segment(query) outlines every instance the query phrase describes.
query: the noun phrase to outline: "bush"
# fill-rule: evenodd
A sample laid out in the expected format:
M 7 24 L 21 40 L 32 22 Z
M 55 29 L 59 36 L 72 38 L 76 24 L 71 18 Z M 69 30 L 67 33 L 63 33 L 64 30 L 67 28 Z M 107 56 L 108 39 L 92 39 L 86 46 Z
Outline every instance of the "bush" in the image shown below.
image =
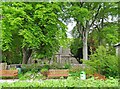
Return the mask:
M 63 67 L 65 69 L 70 69 L 71 68 L 71 64 L 67 63 L 65 63 Z
M 94 73 L 93 69 L 89 67 L 76 66 L 72 67 L 69 69 L 69 71 L 70 75 L 76 77 L 80 77 L 80 75 L 81 71 L 85 71 L 85 72 L 88 76 L 90 73 L 90 75 Z
M 42 68 L 43 67 L 37 64 L 31 64 L 29 65 L 22 65 L 22 73 L 25 73 L 31 71 L 32 72 L 36 72 L 36 73 L 40 71 Z
M 18 76 L 20 80 L 29 80 L 33 79 L 33 80 L 37 79 L 38 80 L 44 78 L 44 77 L 41 73 L 37 73 L 29 71 L 30 72 L 27 72 L 23 74 L 19 74 L 19 76 Z
M 46 69 L 50 69 L 50 65 L 46 64 L 45 63 L 42 67 L 42 69 L 45 68 Z
M 67 63 L 63 64 L 53 62 L 55 63 L 51 64 L 49 68 L 52 69 L 70 69 L 71 68 L 71 64 Z
M 70 72 L 71 76 L 80 77 L 80 72 L 83 71 L 83 68 L 79 66 L 73 66 L 75 67 L 71 67 L 69 70 L 69 74 Z
M 63 65 L 58 63 L 55 63 L 54 61 L 54 63 L 50 65 L 50 69 L 63 69 Z
M 106 49 L 104 48 L 106 47 L 100 46 L 99 46 L 95 53 L 90 56 L 90 60 L 83 60 L 84 63 L 88 66 L 92 67 L 95 71 L 104 75 L 107 77 L 112 76 L 113 77 L 118 76 L 118 59 L 115 55 L 109 54 L 108 53 Z
M 42 68 L 40 72 L 43 73 L 43 72 L 47 72 L 49 70 L 46 68 Z

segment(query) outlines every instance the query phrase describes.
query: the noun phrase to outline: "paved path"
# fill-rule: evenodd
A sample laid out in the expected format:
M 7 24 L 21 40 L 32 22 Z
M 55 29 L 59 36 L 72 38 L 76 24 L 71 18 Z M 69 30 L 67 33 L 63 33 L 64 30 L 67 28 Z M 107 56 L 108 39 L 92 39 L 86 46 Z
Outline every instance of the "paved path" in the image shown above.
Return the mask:
M 8 82 L 9 83 L 18 82 L 16 81 L 25 82 L 43 82 L 45 80 L 25 80 L 13 79 L 15 80 L 11 79 L 0 79 L 0 83 Z
M 11 79 L 0 79 L 0 83 L 7 82 L 11 83 L 14 82 L 19 81 L 19 79 L 13 79 L 15 80 Z
M 0 83 L 8 82 L 9 83 L 18 82 L 16 81 L 25 82 L 43 82 L 47 80 L 52 80 L 57 81 L 61 79 L 52 79 L 40 80 L 31 80 L 33 79 L 29 80 L 25 80 L 13 79 L 0 79 Z M 67 79 L 63 79 L 61 80 L 65 80 Z

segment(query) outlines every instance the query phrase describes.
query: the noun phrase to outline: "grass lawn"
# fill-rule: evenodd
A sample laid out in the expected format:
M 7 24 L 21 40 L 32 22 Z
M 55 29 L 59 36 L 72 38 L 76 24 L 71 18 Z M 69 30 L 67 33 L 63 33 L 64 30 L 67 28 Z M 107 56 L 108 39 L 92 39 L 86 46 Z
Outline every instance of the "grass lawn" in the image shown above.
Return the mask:
M 69 77 L 66 79 L 54 79 L 40 80 L 27 81 L 23 80 L 25 81 L 20 80 L 16 82 L 10 83 L 6 82 L 2 83 L 0 83 L 0 88 L 3 87 L 118 87 L 118 79 L 111 79 L 113 78 L 109 79 L 105 80 L 106 81 L 100 80 L 94 80 L 94 78 L 87 79 L 85 80 L 81 80 L 78 78 L 74 79 L 73 77 Z

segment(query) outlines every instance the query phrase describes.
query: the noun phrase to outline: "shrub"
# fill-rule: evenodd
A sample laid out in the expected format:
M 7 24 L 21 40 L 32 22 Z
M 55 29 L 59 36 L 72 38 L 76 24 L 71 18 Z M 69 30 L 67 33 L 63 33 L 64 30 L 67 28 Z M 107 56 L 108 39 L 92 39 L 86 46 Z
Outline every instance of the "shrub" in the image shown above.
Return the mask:
M 46 68 L 42 68 L 41 70 L 42 74 L 43 72 L 47 72 L 49 70 Z
M 70 69 L 71 68 L 71 64 L 68 63 L 62 64 L 54 62 L 55 63 L 53 63 L 50 65 L 50 69 Z
M 71 76 L 80 77 L 81 70 L 82 71 L 86 71 L 84 72 L 88 75 L 90 75 L 94 73 L 94 70 L 92 68 L 88 67 L 78 66 L 73 66 L 75 67 L 71 67 L 69 70 L 69 74 L 70 72 Z
M 100 46 L 99 46 L 95 53 L 90 56 L 90 60 L 83 60 L 84 63 L 88 66 L 92 67 L 95 71 L 104 75 L 107 77 L 110 76 L 114 77 L 118 75 L 118 59 L 115 55 L 109 54 L 108 53 L 106 49 L 104 48 L 106 47 Z
M 63 65 L 58 63 L 55 63 L 54 61 L 54 63 L 50 65 L 50 69 L 63 69 Z
M 79 66 L 74 66 L 76 67 L 72 67 L 69 69 L 69 73 L 71 74 L 71 76 L 79 77 L 80 76 L 80 72 L 84 69 L 83 68 Z
M 23 74 L 19 74 L 19 76 L 18 76 L 20 80 L 27 80 L 34 79 L 32 80 L 38 79 L 38 80 L 43 78 L 43 75 L 42 74 L 29 71 L 30 72 L 27 72 Z
M 29 65 L 22 65 L 22 73 L 25 73 L 31 71 L 32 72 L 36 72 L 36 73 L 40 71 L 42 68 L 43 67 L 37 64 L 31 64 Z
M 71 64 L 67 63 L 65 63 L 63 67 L 65 69 L 70 69 L 71 68 Z
M 42 67 L 43 70 L 43 68 L 50 69 L 50 65 L 46 64 L 45 63 Z

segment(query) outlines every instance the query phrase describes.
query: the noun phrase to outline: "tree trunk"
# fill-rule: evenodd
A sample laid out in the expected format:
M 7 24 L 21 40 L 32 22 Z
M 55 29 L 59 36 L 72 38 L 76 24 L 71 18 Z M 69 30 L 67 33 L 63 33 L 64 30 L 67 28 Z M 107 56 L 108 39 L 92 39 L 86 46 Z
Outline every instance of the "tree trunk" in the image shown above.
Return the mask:
M 23 59 L 22 64 L 27 64 L 28 61 L 32 53 L 32 49 L 27 48 L 29 49 L 27 49 L 25 46 L 22 50 L 23 52 Z
M 87 43 L 88 31 L 86 30 L 84 30 L 83 35 L 83 58 L 84 60 L 88 60 L 88 50 Z
M 23 59 L 22 64 L 26 64 L 27 56 L 26 52 L 26 48 L 25 47 L 22 49 L 23 53 Z

